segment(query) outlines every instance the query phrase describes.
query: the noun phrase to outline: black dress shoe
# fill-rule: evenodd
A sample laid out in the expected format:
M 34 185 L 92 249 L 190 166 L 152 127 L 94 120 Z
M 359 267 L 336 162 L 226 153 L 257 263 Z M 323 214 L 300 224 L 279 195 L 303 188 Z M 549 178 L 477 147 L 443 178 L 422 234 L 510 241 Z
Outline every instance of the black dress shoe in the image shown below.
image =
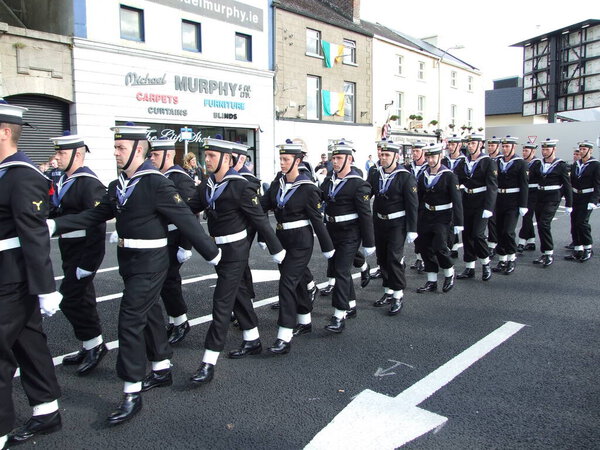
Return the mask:
M 410 269 L 417 270 L 417 271 L 419 274 L 423 272 L 424 270 L 424 264 L 422 260 L 418 259 L 410 266 Z
M 168 340 L 170 345 L 176 345 L 183 340 L 190 330 L 190 326 L 187 320 L 180 325 L 174 326 L 172 333 Z
M 503 274 L 508 275 L 512 274 L 515 270 L 516 266 L 516 262 L 514 261 L 508 261 L 504 271 Z
M 580 260 L 582 255 L 583 255 L 583 252 L 579 251 L 572 251 L 574 252 L 570 255 L 565 256 L 564 259 L 570 261 L 578 261 Z
M 435 292 L 437 291 L 437 282 L 429 281 L 427 281 L 424 286 L 417 288 L 416 292 L 418 293 Z
M 308 324 L 299 324 L 294 327 L 293 332 L 293 336 L 299 336 L 305 334 L 311 333 L 312 331 L 312 324 L 310 323 Z
M 545 255 L 543 253 L 541 256 L 534 260 L 533 259 L 533 264 L 537 264 L 539 265 L 543 264 L 545 259 Z
M 191 381 L 195 383 L 206 383 L 210 382 L 213 378 L 214 374 L 214 364 L 206 363 L 202 362 L 200 366 L 196 373 L 191 377 Z
M 328 296 L 333 292 L 334 286 L 335 285 L 329 285 L 324 288 L 320 290 L 320 295 L 324 296 Z
M 69 365 L 78 365 L 82 363 L 85 356 L 86 350 L 83 348 L 76 353 L 72 355 L 66 356 L 63 359 L 62 364 L 66 366 Z
M 371 275 L 370 273 L 370 278 L 373 279 L 378 279 L 382 278 L 381 268 L 377 268 Z
M 154 388 L 171 386 L 173 382 L 172 379 L 172 373 L 171 369 L 163 369 L 165 370 L 152 371 L 146 376 L 142 382 L 142 387 L 141 391 L 144 392 Z
M 553 255 L 544 255 L 544 260 L 542 263 L 542 267 L 544 267 L 544 268 L 549 266 L 552 264 L 554 260 Z
M 315 286 L 313 286 L 313 288 L 308 290 L 309 297 L 312 305 L 313 304 L 314 304 L 317 295 L 318 289 L 315 284 Z
M 251 341 L 243 341 L 239 349 L 235 350 L 229 352 L 228 356 L 232 359 L 237 359 L 242 358 L 248 355 L 255 355 L 261 353 L 262 347 L 260 339 L 256 339 Z
M 593 252 L 592 249 L 584 249 L 583 253 L 580 259 L 579 258 L 579 262 L 585 262 L 589 260 L 593 256 Z
M 355 318 L 357 315 L 357 308 L 355 307 L 353 307 L 346 311 L 346 319 Z
M 108 352 L 107 346 L 103 343 L 87 351 L 81 364 L 77 370 L 77 375 L 83 376 L 89 374 L 99 363 Z
M 443 288 L 442 286 L 442 291 L 445 293 L 449 291 L 453 288 L 455 276 L 453 274 L 452 276 L 446 277 L 444 279 Z
M 398 298 L 392 298 L 390 310 L 388 311 L 388 315 L 392 315 L 390 316 L 397 315 L 401 310 L 403 305 L 402 298 L 396 299 Z
M 574 243 L 569 243 L 571 244 L 566 245 L 564 248 L 569 250 L 573 250 L 574 248 Z
M 458 258 L 459 255 L 457 250 L 451 250 L 450 252 L 450 256 L 453 260 L 454 259 Z
M 25 424 L 11 431 L 7 437 L 7 442 L 10 444 L 20 443 L 26 441 L 36 435 L 49 434 L 60 430 L 62 426 L 60 413 L 57 409 L 55 412 L 43 415 L 32 416 Z
M 502 272 L 506 269 L 507 263 L 506 261 L 499 261 L 496 267 L 492 268 L 492 271 L 496 273 Z
M 273 345 L 273 346 L 269 347 L 268 349 L 270 353 L 281 355 L 289 353 L 291 348 L 291 344 L 281 339 L 277 339 Z
M 361 271 L 361 288 L 365 288 L 369 283 L 371 278 L 370 275 L 370 271 L 371 269 L 369 264 L 367 262 L 367 268 L 363 271 Z
M 122 399 L 116 410 L 109 415 L 108 420 L 109 424 L 114 425 L 119 424 L 130 419 L 140 411 L 142 407 L 142 398 L 140 393 L 125 393 Z
M 525 246 L 524 250 L 527 251 L 535 251 L 536 249 L 536 244 L 534 243 L 527 243 Z
M 491 279 L 492 273 L 490 266 L 490 264 L 484 264 L 486 265 L 482 265 L 482 279 L 483 281 L 487 281 Z
M 280 303 L 278 302 L 276 302 L 272 304 L 271 307 L 272 310 L 276 310 L 280 309 Z
M 333 315 L 330 319 L 329 324 L 325 326 L 325 330 L 335 333 L 341 333 L 343 330 L 345 326 L 345 319 L 340 319 L 334 316 Z
M 389 294 L 385 293 L 381 298 L 373 303 L 373 306 L 378 307 L 382 307 L 390 304 L 392 298 L 392 294 Z
M 457 279 L 467 279 L 474 278 L 475 274 L 475 269 L 469 268 L 465 268 L 464 271 L 456 276 Z
M 524 252 L 525 248 L 526 247 L 522 244 L 518 244 L 516 250 L 516 252 L 520 254 Z
M 170 337 L 174 327 L 174 324 L 172 323 L 170 323 L 166 326 L 167 336 Z

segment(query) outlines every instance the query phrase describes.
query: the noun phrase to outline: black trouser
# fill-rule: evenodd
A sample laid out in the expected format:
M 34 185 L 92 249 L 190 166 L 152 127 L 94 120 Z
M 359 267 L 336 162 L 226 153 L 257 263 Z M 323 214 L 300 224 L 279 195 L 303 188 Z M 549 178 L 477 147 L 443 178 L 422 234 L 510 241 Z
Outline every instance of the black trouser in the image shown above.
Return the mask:
M 169 269 L 168 267 L 166 278 L 160 293 L 162 299 L 168 316 L 173 317 L 178 317 L 187 313 L 187 306 L 183 297 L 182 290 L 182 280 L 180 274 L 180 269 L 182 265 L 178 260 L 177 257 L 178 246 L 168 245 L 169 259 Z
M 253 279 L 250 267 L 247 265 L 245 269 L 243 277 L 243 281 L 246 285 L 246 287 L 250 299 L 255 299 L 256 297 L 253 285 Z M 254 227 L 250 226 L 247 230 L 248 234 L 247 238 L 251 246 L 253 242 L 256 235 L 256 231 Z
M 160 292 L 165 280 L 168 271 L 164 270 L 159 272 L 138 274 L 134 274 L 123 277 L 124 289 L 119 312 L 118 329 L 119 349 L 117 359 L 117 375 L 126 382 L 140 382 L 146 374 L 147 361 L 160 361 L 171 358 L 172 350 L 168 342 L 162 310 L 159 300 Z
M 464 208 L 464 229 L 462 233 L 463 239 L 464 253 L 463 260 L 466 262 L 474 262 L 479 258 L 481 259 L 489 257 L 489 250 L 486 241 L 485 233 L 488 220 L 482 217 L 483 209 L 474 209 Z
M 571 225 L 572 241 L 575 246 L 581 246 L 592 245 L 593 241 L 591 233 L 591 228 L 589 221 L 592 211 L 587 209 L 587 203 L 582 204 L 573 204 L 573 210 L 570 217 L 571 221 Z
M 244 271 L 248 264 L 248 260 L 234 261 L 221 262 L 215 267 L 218 277 L 213 297 L 212 320 L 205 339 L 205 348 L 209 350 L 219 352 L 224 349 L 226 338 L 230 324 L 231 312 L 234 312 L 242 330 L 250 330 L 257 326 L 258 320 L 252 304 L 246 284 L 242 282 Z
M 542 202 L 538 201 L 535 208 L 535 215 L 537 223 L 542 253 L 544 252 L 553 250 L 553 241 L 551 229 L 552 220 L 554 217 L 559 205 L 560 201 Z
M 306 268 L 312 256 L 312 247 L 299 249 L 297 248 L 286 248 L 286 255 L 284 260 L 279 266 L 280 273 L 279 290 L 279 301 L 280 307 L 279 312 L 278 323 L 279 327 L 292 328 L 296 325 L 296 318 L 297 314 L 306 314 L 312 312 L 312 306 L 306 285 Z
M 96 295 L 93 281 L 95 276 L 95 272 L 88 276 L 81 279 L 77 279 L 76 274 L 77 265 L 80 258 L 78 254 L 76 258 L 69 257 L 66 253 L 63 257 L 62 267 L 64 275 L 59 291 L 64 296 L 59 306 L 65 316 L 72 326 L 77 339 L 81 341 L 86 341 L 101 335 L 102 331 L 99 316 L 97 310 Z
M 519 216 L 519 208 L 514 206 L 508 207 L 504 207 L 500 202 L 496 209 L 496 219 L 498 234 L 498 244 L 496 250 L 498 255 L 511 255 L 516 253 L 516 228 Z
M 453 262 L 450 256 L 450 250 L 447 244 L 449 240 L 448 235 L 451 235 L 451 224 L 439 223 L 419 223 L 418 237 L 416 243 L 419 250 L 422 256 L 424 264 L 425 272 L 432 273 L 439 273 L 439 268 L 446 269 L 453 267 Z
M 360 245 L 360 231 L 357 224 L 355 229 L 350 229 L 346 228 L 343 232 L 337 232 L 329 228 L 328 229 L 334 245 L 335 251 L 334 256 L 330 259 L 336 283 L 333 290 L 332 299 L 332 306 L 339 310 L 349 310 L 349 300 L 356 299 L 353 281 L 351 275 L 351 268 L 356 254 Z
M 406 238 L 406 221 L 403 216 L 402 218 L 394 219 L 394 227 L 385 226 L 381 220 L 374 220 L 374 229 L 376 252 L 377 259 L 381 270 L 383 287 L 396 291 L 406 289 L 406 283 L 405 270 L 402 261 L 404 254 L 404 246 Z
M 494 211 L 494 212 L 493 216 L 488 219 L 488 232 L 487 241 L 490 243 L 494 243 L 498 244 L 499 240 L 498 239 L 498 230 L 500 229 L 498 225 L 497 224 L 497 211 Z
M 12 398 L 13 377 L 18 366 L 20 370 L 21 383 L 31 406 L 53 401 L 59 398 L 61 393 L 56 377 L 52 357 L 48 348 L 46 336 L 43 329 L 38 297 L 34 295 L 28 295 L 27 283 L 17 283 L 0 286 L 0 436 L 4 436 L 13 429 L 15 419 L 14 406 Z
M 366 259 L 363 254 L 358 250 L 354 256 L 352 264 L 353 268 L 361 268 L 366 263 Z M 333 265 L 333 260 L 329 259 L 328 261 L 326 275 L 329 278 L 334 278 L 335 276 Z
M 522 219 L 522 223 L 521 228 L 519 232 L 519 238 L 527 240 L 535 238 L 535 231 L 533 221 L 535 210 L 537 195 L 537 189 L 529 189 L 528 202 L 528 211 Z

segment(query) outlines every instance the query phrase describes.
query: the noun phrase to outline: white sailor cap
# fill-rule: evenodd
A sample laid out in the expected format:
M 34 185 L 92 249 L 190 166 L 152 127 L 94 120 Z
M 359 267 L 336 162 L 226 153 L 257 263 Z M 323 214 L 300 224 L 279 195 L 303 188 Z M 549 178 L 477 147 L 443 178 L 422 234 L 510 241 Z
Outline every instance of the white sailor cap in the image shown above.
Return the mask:
M 586 140 L 581 142 L 577 143 L 578 147 L 586 147 L 592 149 L 594 148 L 594 144 L 591 142 Z
M 426 143 L 421 141 L 418 141 L 411 144 L 411 145 L 413 149 L 422 149 L 428 145 Z
M 400 144 L 396 143 L 392 141 L 385 141 L 381 143 L 381 149 L 382 151 L 398 153 L 400 150 Z
M 455 134 L 453 134 L 453 135 L 447 138 L 447 142 L 450 143 L 460 143 L 462 140 L 463 139 Z
M 175 146 L 177 140 L 164 138 L 160 138 L 155 140 L 150 141 L 151 151 L 161 151 L 176 150 Z
M 487 140 L 487 143 L 490 144 L 499 144 L 501 141 L 501 139 L 495 136 L 492 136 L 491 138 Z
M 332 139 L 331 141 L 334 146 L 339 144 L 343 144 L 351 146 L 353 146 L 353 141 L 346 139 L 342 137 L 343 138 L 337 139 Z
M 467 142 L 476 141 L 484 141 L 484 137 L 482 134 L 474 133 L 466 137 Z
M 89 149 L 85 143 L 83 137 L 76 135 L 71 135 L 69 131 L 65 131 L 63 136 L 55 137 L 48 139 L 53 142 L 54 148 L 55 151 L 62 150 L 68 150 L 80 148 L 85 147 L 87 152 L 89 152 Z
M 27 108 L 8 104 L 4 99 L 0 98 L 0 123 L 7 123 L 11 124 L 24 125 L 23 114 L 29 109 Z
M 517 144 L 518 139 L 519 138 L 508 135 L 507 136 L 501 139 L 502 144 Z
M 147 134 L 151 127 L 145 126 L 138 126 L 131 122 L 127 122 L 125 125 L 121 125 L 109 128 L 113 131 L 115 140 L 130 140 L 132 141 L 147 140 Z
M 554 139 L 548 138 L 541 142 L 541 146 L 542 148 L 547 147 L 556 147 L 559 141 L 556 139 Z
M 537 149 L 538 145 L 532 142 L 527 142 L 522 145 L 522 147 L 525 149 Z
M 288 144 L 287 140 L 285 144 L 280 144 L 276 146 L 280 155 L 285 154 L 295 155 L 299 155 L 303 153 L 303 148 L 302 144 L 292 143 L 291 140 Z
M 249 146 L 246 145 L 241 143 L 235 142 L 231 142 L 232 153 L 239 155 L 247 156 L 248 152 Z
M 425 148 L 425 156 L 431 156 L 439 154 L 441 154 L 443 148 L 442 144 L 430 144 L 429 146 Z
M 346 142 L 347 141 L 340 141 L 336 143 L 335 142 L 332 152 L 332 156 L 344 154 L 348 155 L 352 155 L 355 151 L 352 147 L 350 141 Z
M 204 138 L 202 146 L 204 150 L 216 151 L 223 153 L 232 153 L 232 146 L 233 142 L 227 141 L 222 139 L 220 135 L 216 135 L 216 138 Z

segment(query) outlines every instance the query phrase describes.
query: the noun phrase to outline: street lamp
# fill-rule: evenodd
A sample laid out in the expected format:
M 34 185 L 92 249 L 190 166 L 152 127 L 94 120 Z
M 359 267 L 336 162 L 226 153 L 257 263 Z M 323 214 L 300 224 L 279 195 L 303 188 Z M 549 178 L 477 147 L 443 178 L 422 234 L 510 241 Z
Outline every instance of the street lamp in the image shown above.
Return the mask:
M 441 65 L 445 56 L 448 54 L 448 51 L 453 50 L 463 49 L 465 47 L 462 45 L 455 45 L 444 50 L 442 50 L 442 55 L 438 62 L 438 115 L 437 113 L 438 130 L 441 126 Z M 441 133 L 438 137 L 439 141 L 441 138 Z

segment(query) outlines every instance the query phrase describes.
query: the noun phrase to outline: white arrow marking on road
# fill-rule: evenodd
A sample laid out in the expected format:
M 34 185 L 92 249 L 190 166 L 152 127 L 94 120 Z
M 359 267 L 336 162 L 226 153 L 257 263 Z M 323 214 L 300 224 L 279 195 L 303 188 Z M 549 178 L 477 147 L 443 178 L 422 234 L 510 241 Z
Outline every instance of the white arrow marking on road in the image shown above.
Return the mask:
M 503 325 L 410 387 L 394 398 L 368 390 L 363 391 L 322 430 L 313 438 L 305 448 L 312 450 L 337 448 L 386 449 L 394 449 L 403 445 L 432 430 L 440 427 L 446 423 L 447 418 L 419 408 L 418 405 L 442 388 L 474 363 L 522 329 L 525 325 L 512 322 L 508 322 Z
M 395 375 L 395 372 L 387 372 L 392 370 L 401 365 L 403 365 L 414 369 L 414 367 L 408 364 L 401 362 L 396 361 L 394 360 L 390 360 L 388 359 L 389 362 L 393 362 L 394 364 L 393 366 L 386 369 L 383 369 L 379 366 L 374 375 L 376 377 L 381 377 L 391 375 Z

